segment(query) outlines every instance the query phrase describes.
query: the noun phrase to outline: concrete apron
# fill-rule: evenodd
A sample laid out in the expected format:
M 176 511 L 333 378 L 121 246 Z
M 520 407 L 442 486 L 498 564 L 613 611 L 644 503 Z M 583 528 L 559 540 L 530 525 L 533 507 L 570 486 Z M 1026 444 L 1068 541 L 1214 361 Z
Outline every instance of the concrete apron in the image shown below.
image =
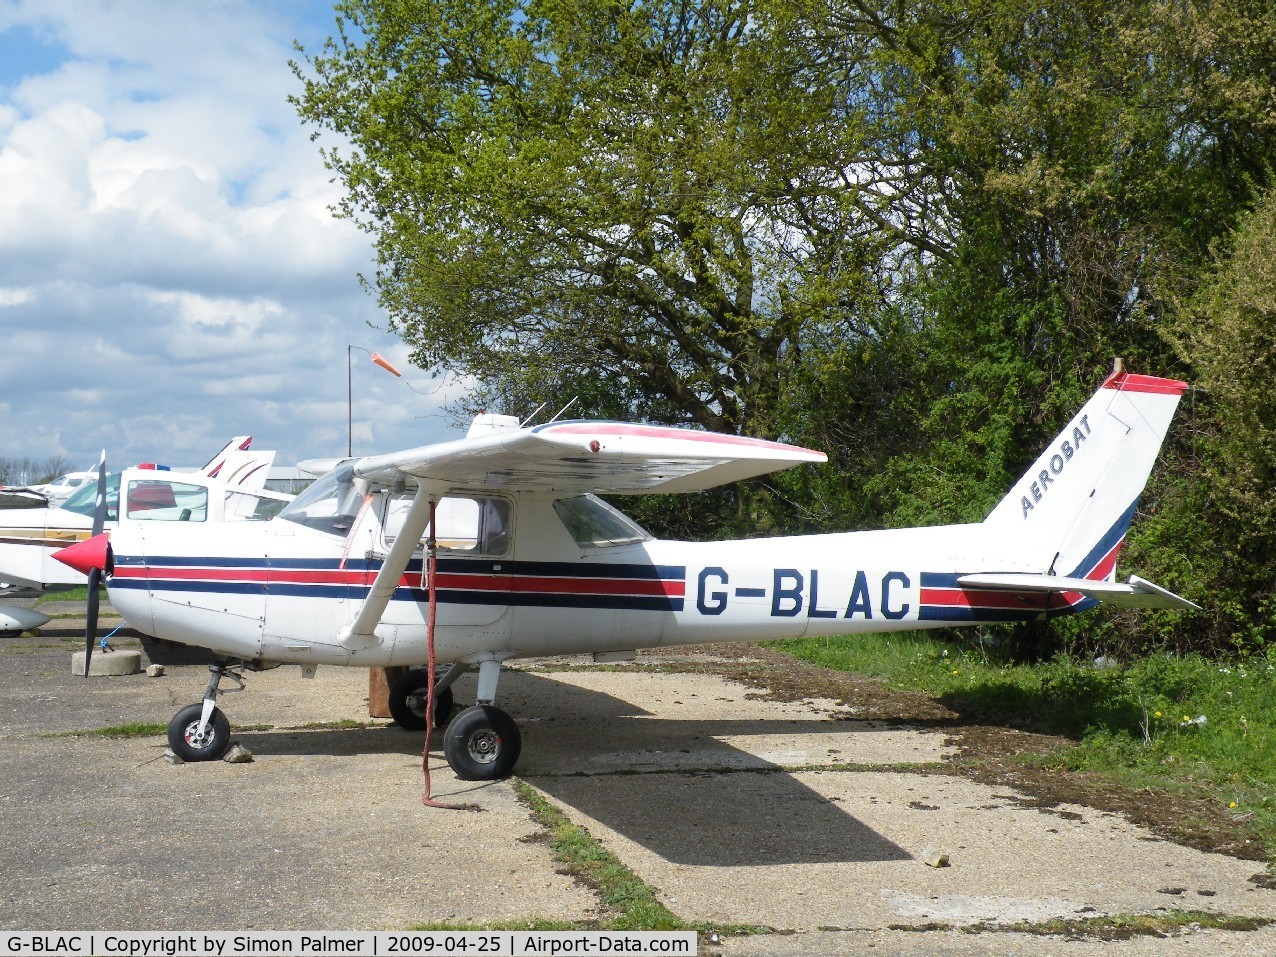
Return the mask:
M 597 896 L 557 870 L 547 843 L 509 781 L 486 785 L 456 781 L 436 748 L 430 759 L 437 798 L 478 804 L 481 814 L 423 808 L 422 736 L 372 721 L 370 727 L 341 727 L 367 721 L 367 670 L 321 668 L 316 680 L 303 680 L 295 667 L 248 675 L 246 692 L 222 697 L 235 738 L 256 753 L 253 764 L 167 764 L 162 733 L 118 738 L 68 733 L 133 723 L 165 725 L 177 708 L 200 699 L 208 668 L 168 657 L 166 676 L 72 677 L 65 665 L 83 622 L 69 622 L 40 635 L 0 641 L 0 835 L 0 929 L 91 929 L 134 930 L 247 929 L 310 930 L 403 929 L 429 921 L 482 926 L 550 918 L 586 922 L 597 915 Z
M 737 684 L 699 675 L 576 672 L 551 675 L 573 709 L 527 722 L 521 775 L 546 793 L 654 888 L 669 907 L 685 920 L 766 925 L 778 930 L 857 929 L 884 931 L 893 926 L 998 924 L 1185 910 L 1265 917 L 1276 915 L 1276 893 L 1249 881 L 1263 866 L 1168 843 L 1115 815 L 1075 805 L 1039 810 L 1010 788 L 984 786 L 959 777 L 911 772 L 906 765 L 940 760 L 946 752 L 943 734 L 833 718 L 842 712 L 832 702 L 772 703 Z M 949 852 L 952 866 L 932 869 L 919 860 L 927 847 Z

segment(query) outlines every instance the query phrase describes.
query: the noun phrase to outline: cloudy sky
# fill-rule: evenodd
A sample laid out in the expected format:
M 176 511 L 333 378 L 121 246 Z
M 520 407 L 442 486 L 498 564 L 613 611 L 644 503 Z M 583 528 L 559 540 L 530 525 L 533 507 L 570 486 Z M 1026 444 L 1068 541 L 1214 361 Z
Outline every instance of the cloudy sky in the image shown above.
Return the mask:
M 288 64 L 294 39 L 314 51 L 333 30 L 332 4 L 317 0 L 0 0 L 0 457 L 66 457 L 77 467 L 88 467 L 105 446 L 114 466 L 151 459 L 178 465 L 200 465 L 234 433 L 252 433 L 255 447 L 279 449 L 278 463 L 345 453 L 347 345 L 381 352 L 406 374 L 398 381 L 354 351 L 354 453 L 405 449 L 457 435 L 440 408 L 449 395 L 425 371 L 408 367 L 406 348 L 384 330 L 384 317 L 356 277 L 373 263 L 369 237 L 328 211 L 340 194 L 286 97 L 299 90 Z

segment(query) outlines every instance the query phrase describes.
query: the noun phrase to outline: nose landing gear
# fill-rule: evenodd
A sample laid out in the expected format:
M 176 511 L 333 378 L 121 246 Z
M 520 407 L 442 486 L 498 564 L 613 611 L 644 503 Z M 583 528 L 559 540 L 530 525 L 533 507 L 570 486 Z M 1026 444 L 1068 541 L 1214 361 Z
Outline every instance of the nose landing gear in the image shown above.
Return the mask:
M 168 725 L 167 734 L 170 749 L 186 762 L 216 761 L 226 753 L 230 744 L 230 725 L 226 716 L 216 704 L 221 679 L 228 678 L 239 686 L 229 691 L 238 691 L 244 688 L 243 670 L 245 666 L 243 662 L 220 661 L 210 666 L 210 678 L 202 702 L 187 706 L 176 713 Z

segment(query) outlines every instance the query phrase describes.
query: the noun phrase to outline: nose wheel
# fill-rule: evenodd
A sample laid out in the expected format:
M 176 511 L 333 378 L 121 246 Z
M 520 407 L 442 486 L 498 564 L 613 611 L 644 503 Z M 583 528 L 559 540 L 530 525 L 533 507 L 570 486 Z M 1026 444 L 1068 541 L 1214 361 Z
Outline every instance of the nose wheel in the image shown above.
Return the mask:
M 238 686 L 229 691 L 243 690 L 243 679 L 240 673 L 244 666 L 243 662 L 220 661 L 210 666 L 210 679 L 202 702 L 189 705 L 177 712 L 168 724 L 167 737 L 171 750 L 183 760 L 189 762 L 215 761 L 221 758 L 230 746 L 230 724 L 225 714 L 216 705 L 221 679 L 228 678 Z
M 230 744 L 230 725 L 225 713 L 215 706 L 207 722 L 203 720 L 203 703 L 197 703 L 188 706 L 179 711 L 169 723 L 167 733 L 169 745 L 173 752 L 187 762 L 213 761 L 223 757 Z

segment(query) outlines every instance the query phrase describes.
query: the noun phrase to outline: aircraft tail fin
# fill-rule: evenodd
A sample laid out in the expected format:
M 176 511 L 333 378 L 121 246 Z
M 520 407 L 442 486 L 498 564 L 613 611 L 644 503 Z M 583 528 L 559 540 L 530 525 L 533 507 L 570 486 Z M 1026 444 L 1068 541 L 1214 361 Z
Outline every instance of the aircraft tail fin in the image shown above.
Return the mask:
M 1021 544 L 1028 567 L 1041 575 L 1095 581 L 1114 581 L 1117 555 L 1186 383 L 1171 379 L 1129 374 L 1117 368 L 984 521 L 984 529 Z
M 234 437 L 202 467 L 201 472 L 208 477 L 218 478 L 226 456 L 238 452 L 247 452 L 252 442 L 252 435 Z
M 250 451 L 252 436 L 236 436 L 203 467 L 202 472 L 207 477 L 217 479 L 230 487 L 232 493 L 262 491 L 275 457 L 275 451 Z M 243 518 L 251 517 L 257 507 L 257 500 L 249 495 L 232 495 L 227 502 L 228 513 Z
M 224 483 L 229 487 L 226 507 L 228 515 L 246 519 L 254 514 L 259 504 L 258 498 L 250 493 L 263 491 L 276 454 L 273 450 L 266 451 L 248 450 L 244 448 L 224 453 L 212 467 L 205 470 L 205 474 Z

